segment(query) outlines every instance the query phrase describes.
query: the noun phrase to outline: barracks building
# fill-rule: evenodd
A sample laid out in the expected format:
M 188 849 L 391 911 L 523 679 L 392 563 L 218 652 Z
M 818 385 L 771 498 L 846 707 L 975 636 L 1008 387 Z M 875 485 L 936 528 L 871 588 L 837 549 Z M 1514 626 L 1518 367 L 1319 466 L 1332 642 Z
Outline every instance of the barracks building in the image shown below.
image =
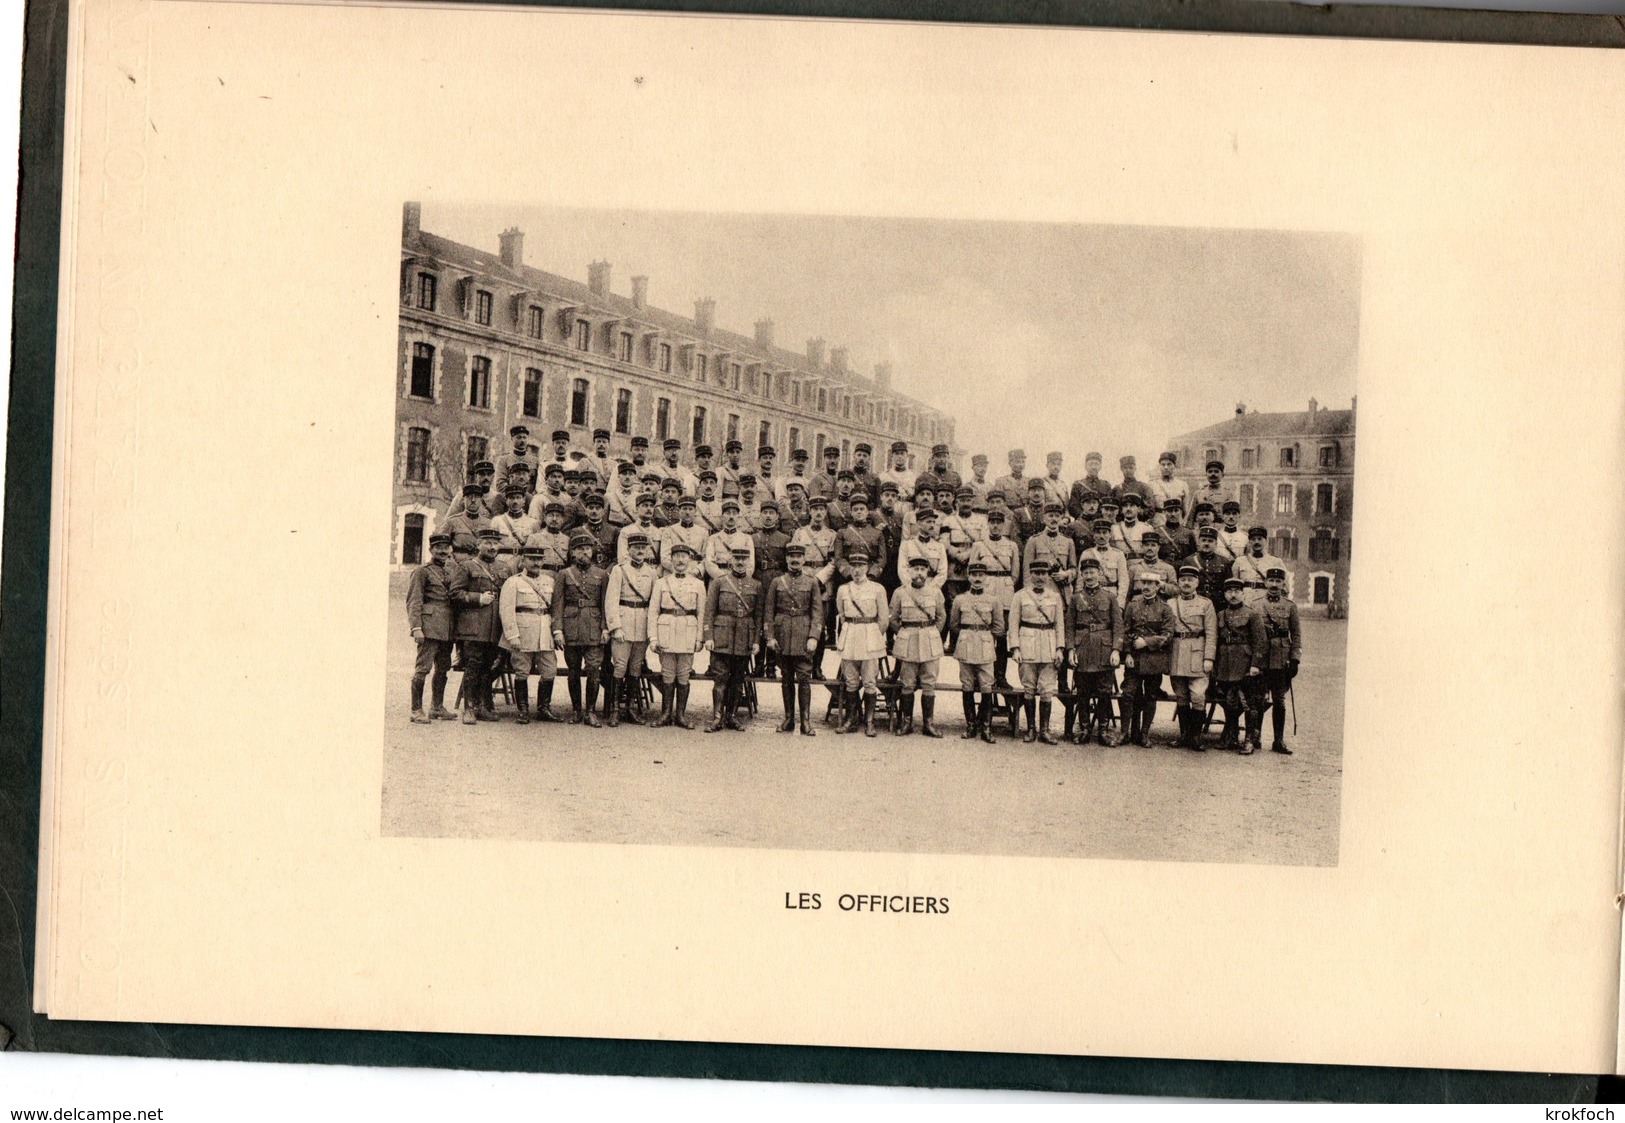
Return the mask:
M 802 354 L 776 346 L 772 320 L 759 319 L 748 337 L 717 326 L 714 299 L 698 299 L 689 318 L 650 305 L 647 277 L 631 277 L 629 296 L 612 293 L 610 262 L 592 262 L 585 284 L 525 265 L 521 230 L 502 231 L 495 255 L 422 231 L 420 204 L 406 203 L 403 217 L 391 563 L 417 565 L 427 557 L 427 539 L 462 485 L 472 464 L 507 451 L 509 426 L 524 422 L 544 448 L 552 431 L 569 430 L 574 448 L 589 452 L 594 429 L 611 431 L 611 455 L 626 457 L 632 436 L 648 437 L 653 461 L 669 436 L 682 440 L 684 464 L 697 443 L 712 444 L 720 461 L 727 440 L 743 442 L 742 463 L 754 466 L 758 446 L 773 445 L 786 472 L 791 449 L 807 448 L 816 472 L 827 444 L 841 448 L 841 467 L 850 467 L 852 445 L 869 442 L 876 472 L 885 470 L 893 441 L 908 442 L 911 468 L 925 468 L 932 445 L 946 442 L 960 459 L 952 416 L 892 390 L 890 363 L 877 364 L 871 379 L 849 369 L 847 350 L 811 338 Z
M 1348 410 L 1322 410 L 1313 398 L 1304 412 L 1268 413 L 1249 411 L 1239 403 L 1231 419 L 1171 438 L 1167 447 L 1179 454 L 1179 474 L 1187 480 L 1193 494 L 1206 483 L 1205 464 L 1216 459 L 1225 463 L 1223 487 L 1241 505 L 1240 527 L 1263 526 L 1269 530 L 1269 552 L 1286 563 L 1289 594 L 1298 604 L 1324 606 L 1330 614 L 1346 613 L 1348 604 L 1357 398 Z

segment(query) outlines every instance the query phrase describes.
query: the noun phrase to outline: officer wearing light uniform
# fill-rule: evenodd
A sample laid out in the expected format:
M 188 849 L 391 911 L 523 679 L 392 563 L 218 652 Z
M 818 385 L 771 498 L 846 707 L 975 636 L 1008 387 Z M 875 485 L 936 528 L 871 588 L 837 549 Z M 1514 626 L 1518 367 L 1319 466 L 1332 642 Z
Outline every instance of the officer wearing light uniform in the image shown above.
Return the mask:
M 1196 566 L 1186 564 L 1178 570 L 1179 596 L 1167 602 L 1173 617 L 1173 640 L 1171 645 L 1169 672 L 1176 701 L 1176 710 L 1181 736 L 1175 744 L 1202 752 L 1201 732 L 1206 717 L 1205 706 L 1209 677 L 1212 673 L 1217 644 L 1217 617 L 1213 602 L 1197 593 L 1202 574 Z
M 1176 501 L 1182 518 L 1190 516 L 1191 492 L 1188 482 L 1173 475 L 1177 465 L 1177 454 L 1167 450 L 1159 456 L 1159 476 L 1147 482 L 1148 498 L 1151 512 L 1167 512 L 1169 501 Z
M 879 477 L 882 484 L 889 482 L 896 487 L 899 499 L 905 502 L 911 501 L 914 491 L 915 474 L 907 468 L 908 443 L 900 440 L 892 443 L 889 456 L 890 462 L 888 468 Z
M 648 628 L 651 650 L 655 652 L 661 664 L 662 713 L 652 724 L 657 727 L 672 726 L 691 730 L 686 714 L 694 656 L 703 646 L 705 631 L 706 588 L 700 580 L 689 573 L 694 553 L 686 544 L 678 543 L 672 547 L 672 572 L 656 580 L 649 607 Z
M 1010 651 L 1019 666 L 1027 728 L 1021 739 L 1029 743 L 1037 739 L 1046 744 L 1057 744 L 1056 738 L 1049 732 L 1049 722 L 1065 645 L 1065 606 L 1061 597 L 1049 583 L 1050 561 L 1041 555 L 1026 565 L 1030 583 L 1012 597 L 1009 622 Z M 1035 703 L 1039 698 L 1035 720 Z
M 886 653 L 886 634 L 889 622 L 889 611 L 884 589 L 867 578 L 867 558 L 856 552 L 847 559 L 853 564 L 854 578 L 839 588 L 836 599 L 836 648 L 841 660 L 841 680 L 844 691 L 845 719 L 838 732 L 853 733 L 858 727 L 860 698 L 863 727 L 866 736 L 875 737 L 874 710 L 878 686 L 878 662 Z
M 1003 656 L 1008 603 L 989 594 L 987 587 L 987 565 L 974 558 L 968 566 L 969 590 L 957 598 L 949 614 L 946 652 L 958 662 L 965 723 L 964 739 L 979 738 L 986 743 L 993 744 L 992 715 L 996 688 L 995 665 Z
M 649 636 L 648 621 L 654 586 L 659 575 L 657 566 L 650 564 L 652 544 L 646 533 L 634 532 L 628 539 L 628 562 L 617 564 L 610 570 L 605 593 L 604 616 L 609 638 L 611 673 L 606 682 L 605 707 L 610 728 L 618 726 L 621 720 L 639 720 L 630 711 L 634 685 L 644 677 Z
M 1248 529 L 1248 549 L 1232 563 L 1232 575 L 1241 580 L 1243 588 L 1243 603 L 1255 607 L 1266 598 L 1266 583 L 1268 571 L 1274 568 L 1284 568 L 1284 561 L 1268 553 L 1267 546 L 1268 530 L 1261 526 L 1255 526 Z
M 891 653 L 897 663 L 899 698 L 898 712 L 893 715 L 893 733 L 907 735 L 913 731 L 914 693 L 921 690 L 921 733 L 930 739 L 942 736 L 934 726 L 934 695 L 938 663 L 943 654 L 941 634 L 947 623 L 947 613 L 941 588 L 927 584 L 931 562 L 923 556 L 911 559 L 909 585 L 896 589 L 890 600 L 888 633 L 892 636 Z
M 503 584 L 497 604 L 502 633 L 499 646 L 509 653 L 509 664 L 513 674 L 518 725 L 529 724 L 529 678 L 532 673 L 540 675 L 536 698 L 538 720 L 553 721 L 551 702 L 556 671 L 553 629 L 550 613 L 554 595 L 554 577 L 541 569 L 543 549 L 538 546 L 522 547 L 523 572 L 511 576 Z

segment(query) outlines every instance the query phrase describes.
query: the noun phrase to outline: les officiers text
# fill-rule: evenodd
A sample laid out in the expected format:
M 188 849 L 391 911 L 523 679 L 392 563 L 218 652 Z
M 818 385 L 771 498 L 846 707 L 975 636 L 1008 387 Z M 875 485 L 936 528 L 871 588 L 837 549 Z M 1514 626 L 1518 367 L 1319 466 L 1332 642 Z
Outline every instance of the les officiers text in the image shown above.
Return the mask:
M 889 894 L 847 894 L 839 895 L 835 902 L 842 912 L 905 913 L 936 915 L 947 915 L 950 911 L 948 897 Z M 784 893 L 785 909 L 814 911 L 822 908 L 821 892 Z

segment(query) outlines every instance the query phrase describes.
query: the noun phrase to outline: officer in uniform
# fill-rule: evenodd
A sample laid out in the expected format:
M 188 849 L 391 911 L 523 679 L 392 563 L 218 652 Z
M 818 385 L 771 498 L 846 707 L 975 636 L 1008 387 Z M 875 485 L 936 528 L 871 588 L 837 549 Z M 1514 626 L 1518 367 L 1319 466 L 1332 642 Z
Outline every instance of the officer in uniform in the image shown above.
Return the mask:
M 488 519 L 503 512 L 506 508 L 505 497 L 494 487 L 495 467 L 494 462 L 483 460 L 474 464 L 471 473 L 474 482 L 480 486 L 482 499 L 481 514 Z
M 567 430 L 562 429 L 551 432 L 552 455 L 548 463 L 557 464 L 562 471 L 570 465 L 570 435 Z
M 927 560 L 929 571 L 927 583 L 939 588 L 945 584 L 948 576 L 948 560 L 945 544 L 937 534 L 937 513 L 931 509 L 922 509 L 917 512 L 915 520 L 916 536 L 904 541 L 899 549 L 895 571 L 899 580 L 899 587 L 911 582 L 911 565 L 916 558 Z
M 855 476 L 849 469 L 841 469 L 836 475 L 836 492 L 828 498 L 828 525 L 834 530 L 838 532 L 852 521 L 850 506 L 851 500 L 855 492 Z
M 662 528 L 654 522 L 655 500 L 646 494 L 640 494 L 635 503 L 636 521 L 619 532 L 616 553 L 616 563 L 625 563 L 629 561 L 628 538 L 632 533 L 642 533 L 650 542 L 665 541 L 661 535 Z
M 784 718 L 776 731 L 786 734 L 797 728 L 798 706 L 800 734 L 808 736 L 816 735 L 810 723 L 812 662 L 824 620 L 822 593 L 818 582 L 804 570 L 805 548 L 788 542 L 779 549 L 788 570 L 772 578 L 767 591 L 765 613 L 766 647 L 779 667 Z M 764 556 L 759 544 L 758 559 Z
M 584 723 L 594 728 L 601 725 L 595 711 L 601 677 L 604 646 L 608 639 L 604 608 L 607 574 L 592 563 L 597 544 L 589 534 L 578 533 L 570 539 L 570 565 L 558 573 L 555 585 L 555 599 L 552 608 L 556 646 L 562 646 L 570 673 L 568 688 L 572 707 L 571 724 Z
M 713 719 L 706 731 L 713 733 L 726 729 L 744 731 L 737 717 L 751 660 L 758 651 L 762 632 L 763 601 L 761 587 L 748 573 L 752 555 L 750 548 L 741 546 L 732 549 L 731 568 L 712 580 L 708 589 L 705 622 L 705 648 L 710 654 L 710 670 L 713 686 Z
M 500 647 L 507 652 L 513 676 L 518 725 L 529 724 L 529 677 L 533 672 L 540 676 L 537 698 L 538 720 L 554 721 L 550 707 L 556 668 L 552 622 L 549 614 L 554 594 L 554 579 L 541 570 L 542 548 L 537 546 L 522 547 L 523 571 L 508 578 L 502 585 L 498 606 L 501 631 Z
M 592 491 L 583 498 L 584 520 L 577 529 L 592 536 L 597 544 L 593 564 L 606 570 L 617 562 L 620 529 L 607 521 L 605 500 L 602 494 Z
M 708 535 L 722 528 L 722 506 L 723 498 L 718 493 L 718 478 L 716 472 L 708 469 L 698 473 L 698 493 L 696 503 L 696 513 L 697 521 Z
M 1232 563 L 1232 574 L 1243 582 L 1243 603 L 1253 607 L 1265 599 L 1267 572 L 1273 568 L 1284 568 L 1284 561 L 1267 553 L 1268 530 L 1261 526 L 1252 526 L 1247 532 L 1247 550 Z
M 1120 606 L 1126 605 L 1132 585 L 1127 559 L 1110 541 L 1114 524 L 1107 518 L 1101 517 L 1094 520 L 1092 527 L 1093 545 L 1082 552 L 1079 561 L 1094 559 L 1101 571 L 1103 585 L 1114 595 Z
M 1267 694 L 1271 703 L 1273 731 L 1272 752 L 1290 755 L 1291 751 L 1284 742 L 1286 697 L 1297 674 L 1302 652 L 1298 607 L 1285 596 L 1286 570 L 1282 567 L 1273 567 L 1266 572 L 1266 597 L 1255 607 L 1264 624 L 1266 643 L 1265 663 L 1261 665 L 1259 707 Z
M 491 524 L 485 513 L 484 492 L 479 484 L 471 482 L 463 485 L 461 509 L 449 516 L 442 525 L 441 531 L 451 537 L 453 558 L 460 562 L 473 557 L 477 552 L 479 531 L 490 528 Z
M 972 477 L 964 482 L 963 487 L 970 488 L 974 500 L 985 503 L 987 496 L 995 483 L 987 478 L 989 459 L 986 454 L 978 453 L 971 457 Z
M 1160 557 L 1171 564 L 1178 564 L 1197 550 L 1196 532 L 1183 524 L 1184 513 L 1180 499 L 1170 498 L 1163 504 L 1163 523 L 1159 530 L 1161 541 Z
M 837 732 L 850 733 L 857 731 L 860 711 L 865 735 L 875 737 L 874 711 L 878 685 L 879 660 L 886 654 L 886 634 L 889 622 L 887 601 L 881 586 L 868 580 L 868 558 L 854 552 L 848 558 L 854 575 L 852 580 L 840 587 L 836 597 L 836 645 L 841 661 L 844 720 Z
M 490 525 L 501 534 L 498 551 L 499 557 L 515 558 L 527 540 L 539 527 L 539 523 L 526 514 L 526 492 L 521 486 L 509 486 L 506 491 L 507 508 L 505 512 L 494 517 Z
M 871 510 L 878 502 L 878 493 L 879 479 L 871 469 L 872 447 L 868 442 L 859 442 L 853 446 L 853 460 L 852 473 L 856 492 L 862 492 L 868 499 Z
M 693 728 L 686 715 L 694 655 L 704 642 L 706 591 L 704 584 L 688 572 L 695 554 L 685 543 L 672 545 L 670 559 L 672 571 L 656 580 L 649 609 L 648 631 L 651 649 L 660 657 L 662 709 L 661 716 L 650 724 L 656 727 L 676 726 L 683 729 Z
M 1115 497 L 1115 489 L 1100 476 L 1100 470 L 1103 463 L 1103 455 L 1096 451 L 1091 451 L 1085 456 L 1085 475 L 1073 484 L 1070 496 L 1072 505 L 1080 510 L 1082 497 L 1087 494 L 1093 494 L 1100 500 Z
M 430 536 L 430 560 L 413 571 L 408 585 L 406 607 L 411 635 L 418 648 L 411 683 L 411 722 L 422 724 L 434 719 L 450 720 L 455 716 L 444 709 L 444 692 L 450 666 L 455 623 L 451 587 L 455 566 L 451 559 L 452 536 L 442 532 Z M 428 715 L 423 712 L 424 685 L 432 670 L 432 705 Z
M 839 476 L 839 463 L 840 451 L 838 446 L 831 444 L 823 448 L 823 461 L 822 470 L 810 483 L 811 496 L 821 497 L 827 500 L 833 499 L 836 494 L 836 486 Z
M 668 476 L 662 479 L 659 490 L 659 500 L 654 513 L 655 524 L 659 527 L 663 527 L 677 524 L 681 517 L 680 500 L 684 497 L 683 482 L 676 477 Z
M 720 487 L 720 479 L 715 471 L 712 462 L 714 454 L 710 444 L 700 443 L 693 448 L 693 473 L 696 483 L 696 494 L 699 494 L 698 486 L 704 476 L 709 473 Z
M 993 743 L 992 716 L 998 682 L 995 676 L 995 665 L 1002 669 L 1008 602 L 990 595 L 987 586 L 987 564 L 974 558 L 968 565 L 969 590 L 956 599 L 949 615 L 946 654 L 954 656 L 958 664 L 965 724 L 963 739 L 981 738 L 985 743 Z
M 1151 505 L 1153 493 L 1150 486 L 1137 478 L 1137 459 L 1131 455 L 1121 456 L 1119 463 L 1123 482 L 1113 487 L 1113 495 L 1124 505 L 1131 495 L 1138 498 L 1142 507 L 1148 512 L 1154 509 Z M 1150 522 L 1149 513 L 1146 522 Z
M 725 443 L 723 463 L 718 472 L 722 498 L 736 498 L 740 495 L 739 476 L 745 469 L 741 466 L 740 459 L 743 449 L 742 441 L 731 439 Z
M 933 492 L 940 492 L 945 486 L 951 494 L 956 492 L 962 482 L 958 474 L 949 465 L 951 450 L 947 444 L 940 443 L 933 446 L 931 452 L 932 459 L 929 469 L 915 478 L 914 487 L 916 491 L 928 486 Z
M 618 530 L 636 521 L 635 502 L 638 494 L 637 468 L 628 461 L 622 461 L 618 464 L 615 482 L 606 497 L 607 521 Z
M 1170 502 L 1176 502 L 1182 518 L 1186 514 L 1191 498 L 1191 491 L 1186 481 L 1174 475 L 1177 464 L 1177 454 L 1172 451 L 1165 451 L 1159 455 L 1159 477 L 1150 481 L 1147 486 L 1148 509 L 1153 512 L 1160 511 L 1166 515 Z
M 886 590 L 888 597 L 901 583 L 897 578 L 890 564 L 890 559 L 895 558 L 905 536 L 904 527 L 905 508 L 898 501 L 901 492 L 896 482 L 890 479 L 883 479 L 879 485 L 880 503 L 878 511 L 872 512 L 872 521 L 878 524 L 882 532 L 882 540 L 885 560 L 879 580 Z
M 1002 510 L 996 508 L 988 512 L 988 538 L 973 545 L 968 570 L 979 565 L 984 569 L 986 595 L 998 605 L 1006 618 L 1016 587 L 1022 580 L 1022 550 L 1014 540 L 1005 536 L 1006 518 Z M 1006 673 L 1008 660 L 1007 628 L 1002 624 L 994 633 L 994 691 L 1004 689 L 1007 684 Z M 984 705 L 990 701 L 984 697 Z
M 1026 565 L 1029 583 L 1012 597 L 1009 623 L 1011 654 L 1019 666 L 1027 728 L 1021 739 L 1029 744 L 1036 739 L 1047 745 L 1059 743 L 1049 729 L 1053 700 L 1059 685 L 1058 672 L 1062 662 L 1065 644 L 1065 605 L 1060 595 L 1049 584 L 1050 560 L 1041 554 Z M 1037 721 L 1035 725 L 1035 699 L 1037 703 Z
M 948 563 L 948 575 L 942 587 L 945 604 L 950 609 L 954 599 L 968 588 L 968 565 L 976 537 L 974 530 L 972 504 L 975 492 L 968 486 L 961 486 L 955 493 L 956 510 L 939 520 L 938 535 L 943 544 Z
M 501 533 L 487 526 L 478 532 L 478 552 L 455 568 L 449 586 L 452 602 L 456 607 L 455 637 L 461 646 L 464 670 L 462 720 L 466 724 L 474 724 L 476 720 L 498 721 L 491 695 L 491 683 L 497 643 L 502 632 L 496 602 L 501 584 L 494 569 Z
M 1222 507 L 1223 524 L 1219 529 L 1218 550 L 1229 559 L 1235 559 L 1246 553 L 1248 546 L 1248 533 L 1237 524 L 1241 509 L 1239 502 L 1233 499 L 1225 501 Z
M 556 463 L 550 461 L 543 469 L 543 487 L 531 498 L 529 516 L 542 522 L 546 506 L 550 503 L 559 503 L 564 510 L 562 528 L 567 532 L 572 529 L 579 511 L 579 504 L 564 488 L 565 469 Z
M 1215 688 L 1226 717 L 1220 747 L 1240 750 L 1244 756 L 1257 751 L 1261 735 L 1262 709 L 1259 679 L 1266 652 L 1266 633 L 1262 616 L 1243 602 L 1243 580 L 1232 576 L 1225 581 L 1225 605 L 1217 613 L 1218 638 L 1214 669 Z M 1246 716 L 1246 745 L 1240 738 L 1240 719 L 1244 712 Z
M 1155 536 L 1155 529 L 1149 521 L 1141 521 L 1143 499 L 1138 493 L 1130 492 L 1120 498 L 1122 516 L 1121 521 L 1114 524 L 1112 532 L 1112 544 L 1126 557 L 1137 557 L 1141 552 L 1141 536 Z
M 891 443 L 889 454 L 890 462 L 887 470 L 880 475 L 881 484 L 891 483 L 896 489 L 899 500 L 905 503 L 912 501 L 915 476 L 907 467 L 907 458 L 909 447 L 906 441 L 898 440 Z
M 1027 501 L 1027 489 L 1030 482 L 1024 473 L 1026 458 L 1024 449 L 1010 449 L 1006 457 L 1010 472 L 994 481 L 991 490 L 1002 493 L 1005 497 L 1007 507 L 1013 511 L 1023 506 Z
M 1069 592 L 1075 576 L 1078 562 L 1074 540 L 1060 532 L 1060 521 L 1064 514 L 1064 505 L 1057 500 L 1045 503 L 1043 511 L 1044 529 L 1027 540 L 1024 550 L 1023 571 L 1031 574 L 1035 560 L 1047 561 L 1048 581 L 1056 586 L 1059 596 L 1064 597 Z
M 938 663 L 943 653 L 942 633 L 947 623 L 947 613 L 941 589 L 927 584 L 930 562 L 922 557 L 915 557 L 910 564 L 910 584 L 892 594 L 889 610 L 888 633 L 891 638 L 890 649 L 898 669 L 898 705 L 892 720 L 892 732 L 900 736 L 913 732 L 914 693 L 921 690 L 921 734 L 929 738 L 941 737 L 934 725 L 934 695 Z
M 740 527 L 748 531 L 754 531 L 760 522 L 758 495 L 758 481 L 755 473 L 745 472 L 738 477 L 740 489 Z
M 1160 553 L 1161 540 L 1156 536 L 1148 534 L 1140 539 L 1140 553 L 1129 561 L 1129 579 L 1131 587 L 1142 571 L 1151 570 L 1158 575 L 1159 589 L 1165 597 L 1177 596 L 1177 573 L 1173 566 L 1161 560 Z
M 1084 745 L 1098 732 L 1099 744 L 1115 747 L 1121 741 L 1112 727 L 1112 699 L 1116 692 L 1116 669 L 1120 663 L 1124 639 L 1122 607 L 1113 593 L 1101 584 L 1101 566 L 1095 558 L 1080 561 L 1080 584 L 1072 595 L 1069 614 L 1071 633 L 1069 644 L 1073 653 L 1075 701 L 1068 707 L 1076 706 L 1079 716 L 1076 725 L 1075 744 Z
M 511 449 L 498 457 L 494 464 L 496 478 L 507 480 L 515 466 L 522 462 L 528 464 L 534 475 L 538 467 L 538 456 L 536 448 L 529 443 L 529 428 L 522 424 L 516 424 L 510 427 Z
M 772 497 L 783 503 L 789 500 L 790 488 L 795 485 L 799 485 L 802 491 L 803 502 L 810 493 L 811 479 L 807 474 L 809 463 L 809 454 L 805 448 L 794 448 L 790 454 L 790 472 L 787 476 L 778 478 L 774 483 L 775 493 Z
M 1171 646 L 1169 672 L 1176 701 L 1176 713 L 1181 734 L 1175 745 L 1205 752 L 1201 739 L 1205 717 L 1206 690 L 1213 668 L 1217 642 L 1217 617 L 1213 601 L 1197 593 L 1203 572 L 1195 566 L 1186 564 L 1178 570 L 1179 596 L 1167 602 L 1173 615 L 1174 637 Z
M 889 556 L 884 539 L 884 531 L 868 517 L 867 495 L 854 491 L 851 502 L 853 520 L 836 534 L 834 546 L 835 570 L 841 581 L 851 580 L 853 564 L 849 559 L 854 552 L 861 552 L 868 557 L 868 572 L 871 580 L 879 580 L 886 569 Z
M 788 570 L 786 551 L 791 542 L 791 535 L 782 528 L 779 521 L 779 504 L 769 499 L 760 505 L 761 527 L 752 534 L 756 578 L 769 592 L 775 579 Z
M 1195 569 L 1199 579 L 1199 593 L 1215 607 L 1223 601 L 1223 582 L 1232 575 L 1232 562 L 1217 550 L 1219 530 L 1211 526 L 1204 526 L 1198 530 L 1198 547 L 1196 553 L 1181 563 L 1181 571 L 1187 567 Z
M 602 490 L 606 490 L 613 485 L 618 474 L 618 461 L 609 454 L 611 435 L 609 429 L 599 428 L 592 433 L 593 452 L 581 462 L 583 470 L 590 471 L 595 478 L 597 487 Z
M 542 551 L 541 568 L 546 572 L 555 574 L 567 566 L 569 559 L 569 535 L 561 530 L 564 511 L 562 503 L 555 501 L 546 505 L 543 511 L 543 527 L 528 536 L 523 545 L 539 547 Z
M 1161 689 L 1161 679 L 1170 669 L 1175 622 L 1169 602 L 1158 593 L 1160 582 L 1153 571 L 1141 571 L 1133 597 L 1123 609 L 1124 664 L 1125 670 L 1121 706 L 1126 739 L 1137 745 L 1148 747 Z
M 663 572 L 671 572 L 670 551 L 677 543 L 683 543 L 692 549 L 696 558 L 702 557 L 711 534 L 697 520 L 697 501 L 694 497 L 685 495 L 678 500 L 679 519 L 676 523 L 658 529 L 652 536 L 655 546 L 654 564 Z
M 740 503 L 736 500 L 724 500 L 722 506 L 723 528 L 709 537 L 705 545 L 704 566 L 707 579 L 713 584 L 735 567 L 735 559 L 742 550 L 747 560 L 745 575 L 750 577 L 754 572 L 754 542 L 750 533 L 740 528 L 739 523 Z
M 821 497 L 813 497 L 809 502 L 809 523 L 793 532 L 792 543 L 803 547 L 805 559 L 805 568 L 819 581 L 824 602 L 827 606 L 825 624 L 820 633 L 820 643 L 814 659 L 815 673 L 821 677 L 824 653 L 834 634 L 835 577 L 834 552 L 836 534 L 825 523 L 828 503 Z M 831 684 L 832 710 L 840 685 L 838 680 Z
M 1216 458 L 1207 461 L 1205 465 L 1206 482 L 1193 494 L 1193 513 L 1196 504 L 1209 503 L 1214 511 L 1220 510 L 1225 501 L 1234 498 L 1232 490 L 1226 487 L 1223 482 L 1225 466 L 1223 461 Z
M 1061 474 L 1064 461 L 1063 454 L 1058 451 L 1052 451 L 1046 457 L 1047 475 L 1040 480 L 1043 486 L 1043 500 L 1046 505 L 1053 503 L 1062 507 L 1063 517 L 1069 497 L 1069 487 Z
M 680 462 L 682 441 L 674 437 L 669 437 L 663 443 L 663 461 L 659 468 L 662 475 L 662 491 L 669 485 L 669 480 L 677 480 L 680 494 L 697 494 L 697 478 L 693 472 Z
M 648 465 L 647 463 L 649 444 L 648 438 L 643 436 L 633 436 L 630 440 L 630 462 L 641 476 Z
M 792 478 L 784 482 L 785 498 L 779 501 L 780 524 L 786 532 L 791 534 L 810 523 L 810 509 L 805 485 L 800 479 Z M 760 519 L 760 508 L 758 508 L 758 519 Z
M 776 450 L 772 445 L 763 444 L 759 446 L 757 454 L 757 469 L 755 474 L 756 486 L 761 498 L 774 498 L 777 494 L 777 482 L 778 478 L 775 474 Z M 741 476 L 741 484 L 742 500 L 746 482 Z
M 616 564 L 609 572 L 604 605 L 605 624 L 608 631 L 612 675 L 607 680 L 605 707 L 609 727 L 617 727 L 621 720 L 642 721 L 643 714 L 634 715 L 630 708 L 634 694 L 642 696 L 633 686 L 644 678 L 649 637 L 648 622 L 654 584 L 659 575 L 657 566 L 649 564 L 652 545 L 647 535 L 636 531 L 628 539 L 629 560 L 624 564 Z

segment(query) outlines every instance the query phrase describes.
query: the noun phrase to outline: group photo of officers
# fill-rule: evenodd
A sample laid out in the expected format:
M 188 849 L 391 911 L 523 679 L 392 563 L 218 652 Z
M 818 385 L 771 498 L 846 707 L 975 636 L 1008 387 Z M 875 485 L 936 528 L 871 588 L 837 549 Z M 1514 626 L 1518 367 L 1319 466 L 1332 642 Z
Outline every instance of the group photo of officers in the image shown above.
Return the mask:
M 785 713 L 777 731 L 813 736 L 813 685 L 829 691 L 825 719 L 839 732 L 876 736 L 876 704 L 884 704 L 891 734 L 940 737 L 936 709 L 940 660 L 955 659 L 966 738 L 994 744 L 997 719 L 1005 716 L 1024 742 L 1056 743 L 1054 706 L 1062 703 L 1061 737 L 1075 744 L 1150 746 L 1160 702 L 1174 702 L 1174 746 L 1205 751 L 1211 711 L 1224 713 L 1216 745 L 1248 755 L 1260 749 L 1268 709 L 1274 752 L 1287 754 L 1286 715 L 1302 653 L 1300 627 L 1283 561 L 1270 555 L 1266 528 L 1238 526 L 1241 509 L 1216 459 L 1204 465 L 1205 483 L 1194 489 L 1177 476 L 1177 455 L 1162 452 L 1155 477 L 1141 480 L 1134 456 L 1121 457 L 1117 483 L 1101 478 L 1101 454 L 1088 454 L 1083 478 L 1065 481 L 1061 453 L 1047 454 L 1044 476 L 1028 476 L 1024 451 L 1009 451 L 1006 474 L 989 479 L 987 456 L 974 455 L 969 479 L 951 468 L 949 446 L 936 445 L 924 472 L 908 469 L 908 445 L 896 441 L 877 472 L 871 446 L 859 442 L 843 468 L 840 448 L 790 450 L 783 472 L 776 449 L 762 445 L 747 462 L 741 441 L 728 440 L 719 460 L 710 446 L 665 439 L 654 459 L 647 438 L 632 437 L 630 457 L 611 456 L 609 431 L 596 430 L 590 451 L 573 448 L 566 430 L 538 448 L 526 426 L 515 425 L 507 452 L 475 464 L 452 510 L 429 538 L 429 561 L 411 573 L 405 605 L 417 651 L 411 688 L 411 723 L 498 721 L 498 686 L 515 721 L 695 728 L 688 711 L 691 678 L 701 673 L 712 682 L 708 731 L 743 730 L 756 707 L 756 684 L 776 680 Z M 564 716 L 552 709 L 561 660 L 570 709 Z M 446 707 L 450 671 L 462 671 L 458 699 Z

